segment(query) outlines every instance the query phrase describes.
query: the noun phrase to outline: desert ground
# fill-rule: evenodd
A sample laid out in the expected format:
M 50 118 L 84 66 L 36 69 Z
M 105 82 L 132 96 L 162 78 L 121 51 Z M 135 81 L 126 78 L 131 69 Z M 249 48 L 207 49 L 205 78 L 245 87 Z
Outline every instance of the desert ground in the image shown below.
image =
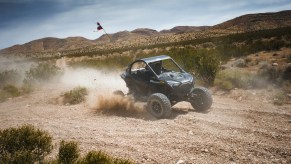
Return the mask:
M 273 105 L 272 95 L 276 89 L 272 88 L 257 90 L 246 90 L 236 89 L 228 93 L 213 91 L 213 104 L 210 110 L 203 113 L 195 111 L 190 104 L 184 102 L 174 105 L 170 119 L 156 119 L 149 115 L 146 110 L 142 110 L 144 103 L 135 103 L 136 109 L 135 113 L 125 115 L 118 113 L 105 114 L 97 110 L 100 96 L 106 97 L 115 89 L 121 89 L 126 92 L 125 84 L 120 78 L 118 74 L 103 74 L 106 80 L 99 80 L 100 74 L 86 70 L 86 74 L 73 72 L 64 76 L 60 82 L 39 88 L 31 94 L 10 99 L 0 104 L 0 129 L 20 126 L 24 124 L 30 124 L 47 131 L 53 136 L 54 151 L 47 158 L 55 158 L 60 140 L 77 141 L 83 154 L 91 150 L 102 150 L 116 157 L 128 158 L 137 163 L 264 163 L 291 163 L 291 105 L 287 104 L 280 106 Z M 85 102 L 75 105 L 61 104 L 61 94 L 75 87 L 83 84 L 89 88 L 89 93 Z M 118 101 L 111 96 L 108 96 L 111 102 Z M 125 113 L 130 111 L 120 111 Z

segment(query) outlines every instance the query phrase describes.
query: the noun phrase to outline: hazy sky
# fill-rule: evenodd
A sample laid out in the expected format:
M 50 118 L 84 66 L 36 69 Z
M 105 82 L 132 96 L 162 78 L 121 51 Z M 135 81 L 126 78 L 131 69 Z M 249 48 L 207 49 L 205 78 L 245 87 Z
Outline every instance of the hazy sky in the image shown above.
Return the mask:
M 291 9 L 291 0 L 0 0 L 0 49 L 8 47 L 17 44 L 23 44 L 32 40 L 48 37 L 53 37 L 64 38 L 72 36 L 81 36 L 90 39 L 95 39 L 104 34 L 103 31 L 93 32 L 96 28 L 96 21 L 100 22 L 101 24 L 108 33 L 112 33 L 126 30 L 130 31 L 139 28 L 151 28 L 159 31 L 163 29 L 169 29 L 175 26 L 187 25 L 192 26 L 214 25 L 241 15 L 250 13 L 267 12 L 274 12 Z

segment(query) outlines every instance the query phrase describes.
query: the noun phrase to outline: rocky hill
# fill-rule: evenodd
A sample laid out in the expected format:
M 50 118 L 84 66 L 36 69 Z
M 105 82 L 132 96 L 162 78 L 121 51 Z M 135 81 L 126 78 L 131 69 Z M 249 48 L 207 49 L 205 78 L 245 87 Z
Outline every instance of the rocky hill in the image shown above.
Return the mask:
M 96 44 L 92 41 L 82 37 L 70 37 L 63 39 L 55 38 L 51 37 L 47 37 L 29 42 L 22 45 L 15 45 L 11 47 L 1 50 L 1 52 L 6 54 L 6 53 L 10 54 L 17 53 L 22 53 L 41 52 L 61 51 L 63 50 L 76 49 Z
M 273 13 L 269 13 L 247 14 L 213 26 L 203 26 L 199 27 L 191 26 L 177 26 L 168 30 L 163 30 L 159 32 L 153 29 L 143 28 L 136 29 L 132 31 L 122 31 L 108 35 L 104 35 L 95 40 L 91 40 L 81 37 L 71 37 L 63 39 L 49 37 L 36 40 L 21 45 L 17 45 L 1 50 L 0 53 L 10 57 L 11 54 L 18 56 L 35 57 L 41 56 L 52 57 L 56 54 L 61 54 L 70 55 L 70 53 L 83 52 L 94 52 L 95 50 L 128 47 L 134 47 L 144 45 L 151 45 L 197 39 L 198 38 L 204 38 L 216 36 L 227 35 L 233 33 L 276 28 L 288 26 L 291 26 L 291 10 L 286 11 L 284 11 Z
M 285 10 L 287 11 L 283 11 L 272 13 L 265 13 L 249 14 L 241 16 L 238 17 L 219 24 L 212 27 L 214 29 L 226 29 L 230 30 L 247 31 L 251 31 L 265 29 L 270 29 L 282 27 L 291 25 L 291 10 Z

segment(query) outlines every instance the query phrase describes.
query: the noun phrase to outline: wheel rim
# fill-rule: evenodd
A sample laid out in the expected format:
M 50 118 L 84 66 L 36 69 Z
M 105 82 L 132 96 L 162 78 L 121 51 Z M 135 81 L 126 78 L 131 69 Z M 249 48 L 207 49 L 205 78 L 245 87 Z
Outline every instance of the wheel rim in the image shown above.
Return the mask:
M 204 100 L 203 102 L 204 99 L 203 98 L 204 94 L 203 96 L 200 92 L 199 97 L 197 100 L 200 106 L 201 104 L 201 106 L 204 104 Z
M 153 103 L 152 101 L 151 107 L 153 112 L 157 114 L 161 114 L 162 110 L 162 108 L 160 104 L 161 103 L 159 103 L 155 101 Z
M 204 98 L 203 97 L 205 96 L 201 93 L 196 93 L 197 96 L 196 97 L 194 100 L 195 104 L 198 106 L 203 106 L 204 102 Z

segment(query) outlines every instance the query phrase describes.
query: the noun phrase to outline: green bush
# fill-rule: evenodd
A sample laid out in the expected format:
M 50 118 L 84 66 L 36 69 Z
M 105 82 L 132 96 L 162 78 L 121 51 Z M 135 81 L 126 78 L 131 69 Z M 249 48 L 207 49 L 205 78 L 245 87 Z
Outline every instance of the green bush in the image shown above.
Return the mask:
M 4 91 L 8 94 L 10 95 L 8 96 L 15 97 L 16 97 L 20 95 L 20 92 L 17 87 L 16 87 L 12 85 L 7 85 L 3 87 L 3 91 Z
M 73 141 L 65 142 L 63 139 L 60 143 L 60 145 L 58 157 L 58 162 L 64 164 L 68 164 L 72 163 L 78 159 L 80 155 L 79 151 L 80 151 L 78 147 L 78 143 L 77 143 Z
M 220 79 L 216 79 L 214 83 L 214 85 L 219 87 L 221 89 L 228 91 L 232 90 L 234 88 L 233 84 L 229 81 Z
M 211 53 L 209 54 L 200 54 L 196 56 L 197 57 L 192 60 L 194 61 L 193 65 L 195 73 L 197 73 L 200 78 L 208 85 L 213 85 L 216 75 L 220 67 L 220 61 L 216 55 Z
M 15 70 L 7 70 L 5 71 L 0 73 L 0 87 L 5 85 L 12 84 L 17 84 L 18 81 L 20 81 L 20 77 L 19 73 Z
M 101 151 L 90 151 L 84 158 L 80 163 L 85 164 L 94 164 L 98 163 L 107 164 L 111 164 L 113 160 L 114 159 L 105 153 Z
M 51 152 L 52 148 L 51 141 L 52 143 L 52 138 L 47 132 L 37 129 L 30 125 L 25 125 L 18 128 L 11 128 L 0 131 L 0 159 L 1 163 L 30 163 L 39 162 L 39 163 L 43 162 L 45 155 Z
M 260 68 L 258 72 L 258 75 L 261 77 L 267 78 L 265 79 L 273 83 L 278 83 L 280 76 L 281 73 L 279 72 L 280 70 L 276 67 L 275 67 L 268 63 L 263 63 Z
M 12 85 L 7 85 L 3 87 L 0 91 L 0 102 L 2 102 L 9 98 L 16 97 L 20 95 L 21 94 L 18 88 Z
M 273 104 L 278 105 L 282 105 L 288 101 L 288 97 L 286 95 L 282 90 L 281 92 L 279 92 L 275 95 L 274 99 Z
M 216 75 L 220 67 L 220 59 L 214 50 L 199 49 L 197 50 L 189 48 L 185 49 L 183 48 L 181 49 L 173 49 L 170 54 L 177 62 L 181 64 L 181 65 L 186 71 L 195 72 L 199 79 L 201 79 L 205 84 L 209 85 L 213 85 Z
M 226 90 L 230 90 L 234 88 L 241 88 L 243 89 L 261 87 L 265 87 L 267 84 L 264 79 L 262 79 L 255 74 L 253 74 L 247 71 L 245 71 L 238 69 L 227 69 L 219 72 L 215 80 L 215 85 L 222 89 Z
M 26 81 L 25 81 L 22 86 L 21 89 L 23 94 L 27 94 L 33 92 L 33 91 L 35 88 L 34 89 L 33 84 Z
M 282 79 L 286 81 L 289 81 L 291 84 L 291 65 L 289 65 L 291 64 L 287 65 L 285 69 L 282 73 Z
M 17 128 L 11 128 L 0 130 L 0 163 L 13 163 L 17 164 L 28 163 L 36 163 L 67 164 L 75 163 L 86 164 L 94 164 L 98 163 L 107 164 L 130 164 L 134 163 L 127 159 L 115 158 L 101 151 L 91 151 L 84 156 L 86 157 L 80 158 L 80 151 L 77 142 L 71 141 L 67 142 L 63 140 L 60 142 L 60 146 L 58 155 L 57 159 L 50 160 L 48 161 L 43 158 L 50 153 L 52 149 L 52 137 L 45 131 L 38 129 L 31 125 L 24 125 Z
M 55 77 L 60 76 L 62 72 L 61 72 L 60 68 L 59 68 L 52 64 L 48 63 L 40 63 L 37 65 L 33 65 L 30 69 L 30 70 L 25 73 L 25 76 L 24 83 L 31 83 L 42 82 L 46 82 L 53 79 Z
M 291 57 L 290 53 L 287 57 L 287 62 L 290 63 L 291 63 Z
M 87 96 L 87 89 L 83 87 L 76 87 L 78 88 L 73 88 L 75 89 L 68 91 L 70 92 L 66 92 L 63 96 L 64 96 L 64 104 L 70 103 L 68 104 L 77 104 L 83 102 L 85 99 L 86 94 Z
M 132 162 L 128 160 L 125 159 L 115 158 L 101 151 L 90 151 L 84 158 L 79 160 L 77 163 L 84 164 L 132 164 Z

